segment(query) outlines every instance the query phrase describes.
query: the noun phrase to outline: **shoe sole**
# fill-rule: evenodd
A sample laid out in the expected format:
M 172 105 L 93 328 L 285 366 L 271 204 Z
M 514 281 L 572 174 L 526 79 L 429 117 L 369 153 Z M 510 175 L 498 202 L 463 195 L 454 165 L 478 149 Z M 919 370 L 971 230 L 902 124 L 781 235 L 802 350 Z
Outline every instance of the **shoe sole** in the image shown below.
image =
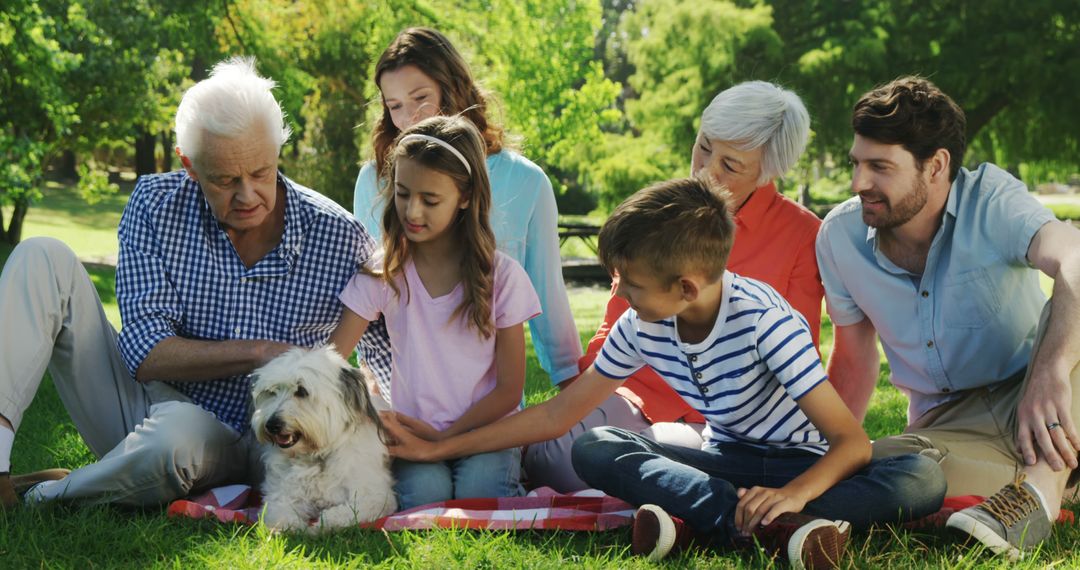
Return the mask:
M 635 554 L 646 556 L 649 561 L 659 561 L 670 553 L 675 543 L 676 531 L 674 524 L 669 515 L 658 506 L 654 505 L 644 505 L 638 509 L 635 518 L 635 534 L 633 542 Z M 639 548 L 639 542 L 636 535 L 636 526 L 643 515 L 650 516 L 655 520 L 657 527 L 657 538 L 654 546 L 648 551 Z
M 995 531 L 978 520 L 961 511 L 951 514 L 946 523 L 946 527 L 965 534 L 977 540 L 997 555 L 1003 555 L 1014 561 L 1023 557 L 1022 552 L 999 535 Z
M 845 521 L 831 521 L 819 519 L 808 523 L 797 529 L 788 542 L 787 554 L 791 567 L 797 570 L 827 568 L 837 568 L 841 557 L 844 551 L 850 531 L 850 524 Z M 816 543 L 817 551 L 809 553 L 808 560 L 804 560 L 804 553 L 808 541 L 812 546 Z

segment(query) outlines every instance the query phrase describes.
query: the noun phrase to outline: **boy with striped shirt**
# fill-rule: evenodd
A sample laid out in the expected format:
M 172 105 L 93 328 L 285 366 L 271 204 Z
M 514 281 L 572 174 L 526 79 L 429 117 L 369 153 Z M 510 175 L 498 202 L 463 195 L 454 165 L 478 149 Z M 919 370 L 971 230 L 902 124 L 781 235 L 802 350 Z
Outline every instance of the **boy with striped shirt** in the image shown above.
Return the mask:
M 594 429 L 576 440 L 572 452 L 574 468 L 586 483 L 640 507 L 635 521 L 633 550 L 655 560 L 688 543 L 691 533 L 717 544 L 759 543 L 797 566 L 828 567 L 837 565 L 850 528 L 922 517 L 939 509 L 945 493 L 944 477 L 936 461 L 914 454 L 870 462 L 870 440 L 827 381 L 804 318 L 768 285 L 724 271 L 735 233 L 725 193 L 696 178 L 663 182 L 637 192 L 617 208 L 599 233 L 600 262 L 619 278 L 616 293 L 632 305 L 614 326 L 593 366 L 551 400 L 489 426 L 439 442 L 427 442 L 412 436 L 412 418 L 388 418 L 389 428 L 398 441 L 391 453 L 421 462 L 540 441 L 562 433 L 611 394 L 625 378 L 647 363 L 708 421 L 706 446 L 700 450 L 660 444 L 624 430 L 608 427 Z

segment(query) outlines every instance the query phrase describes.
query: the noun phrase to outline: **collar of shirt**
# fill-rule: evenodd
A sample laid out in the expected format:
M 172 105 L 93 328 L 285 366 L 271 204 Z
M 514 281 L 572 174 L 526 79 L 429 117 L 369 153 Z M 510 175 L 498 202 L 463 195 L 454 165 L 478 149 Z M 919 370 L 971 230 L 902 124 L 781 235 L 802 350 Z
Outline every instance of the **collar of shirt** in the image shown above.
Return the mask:
M 748 229 L 752 229 L 760 224 L 764 221 L 766 214 L 770 207 L 778 196 L 774 182 L 769 183 L 754 190 L 734 216 L 736 223 Z
M 288 273 L 294 266 L 301 250 L 304 230 L 308 225 L 312 214 L 301 207 L 299 193 L 290 181 L 279 172 L 277 176 L 277 183 L 285 188 L 285 225 L 280 243 L 253 267 L 248 269 L 241 264 L 237 271 L 245 276 L 255 276 L 280 275 Z M 224 259 L 239 261 L 227 234 L 214 215 L 204 197 L 200 204 L 199 214 L 202 218 L 202 225 L 208 243 L 213 251 Z M 185 174 L 182 184 L 183 190 L 203 194 L 199 183 Z

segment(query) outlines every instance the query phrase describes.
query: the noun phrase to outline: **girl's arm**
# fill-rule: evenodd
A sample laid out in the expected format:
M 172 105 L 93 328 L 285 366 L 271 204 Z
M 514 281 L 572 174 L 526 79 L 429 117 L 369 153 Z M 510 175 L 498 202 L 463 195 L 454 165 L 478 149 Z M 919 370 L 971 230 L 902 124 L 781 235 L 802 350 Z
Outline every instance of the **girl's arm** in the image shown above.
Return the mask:
M 329 338 L 329 343 L 333 344 L 336 350 L 346 361 L 350 358 L 364 332 L 368 328 L 369 321 L 361 317 L 347 307 L 343 307 L 341 319 Z
M 735 525 L 747 535 L 759 525 L 767 525 L 784 512 L 800 512 L 806 503 L 816 498 L 839 482 L 849 477 L 869 463 L 871 456 L 871 446 L 869 438 L 828 381 L 823 381 L 800 398 L 797 404 L 814 426 L 822 433 L 829 443 L 829 450 L 807 470 L 780 489 L 760 487 L 739 490 L 740 501 L 736 509 Z
M 523 324 L 519 324 L 497 330 L 495 341 L 495 353 L 497 375 L 495 387 L 485 396 L 475 403 L 459 418 L 439 435 L 438 439 L 454 436 L 491 423 L 510 413 L 521 403 L 525 379 L 525 345 Z

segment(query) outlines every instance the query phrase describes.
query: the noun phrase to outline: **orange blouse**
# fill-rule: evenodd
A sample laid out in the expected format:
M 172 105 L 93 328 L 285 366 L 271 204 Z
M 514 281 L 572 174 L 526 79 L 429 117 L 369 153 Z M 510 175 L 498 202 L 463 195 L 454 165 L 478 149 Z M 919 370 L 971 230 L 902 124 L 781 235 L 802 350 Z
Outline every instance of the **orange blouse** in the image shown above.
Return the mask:
M 815 240 L 821 221 L 812 212 L 777 192 L 775 186 L 771 183 L 754 191 L 735 216 L 736 237 L 727 268 L 737 274 L 766 282 L 779 292 L 809 322 L 815 346 L 819 346 L 819 338 L 823 290 L 816 259 Z M 647 365 L 625 380 L 616 392 L 641 409 L 649 423 L 670 422 L 680 420 L 690 423 L 705 423 L 704 418 L 687 404 Z M 608 302 L 603 321 L 578 363 L 582 372 L 591 365 L 609 333 L 610 328 L 629 307 L 627 302 L 613 294 Z

